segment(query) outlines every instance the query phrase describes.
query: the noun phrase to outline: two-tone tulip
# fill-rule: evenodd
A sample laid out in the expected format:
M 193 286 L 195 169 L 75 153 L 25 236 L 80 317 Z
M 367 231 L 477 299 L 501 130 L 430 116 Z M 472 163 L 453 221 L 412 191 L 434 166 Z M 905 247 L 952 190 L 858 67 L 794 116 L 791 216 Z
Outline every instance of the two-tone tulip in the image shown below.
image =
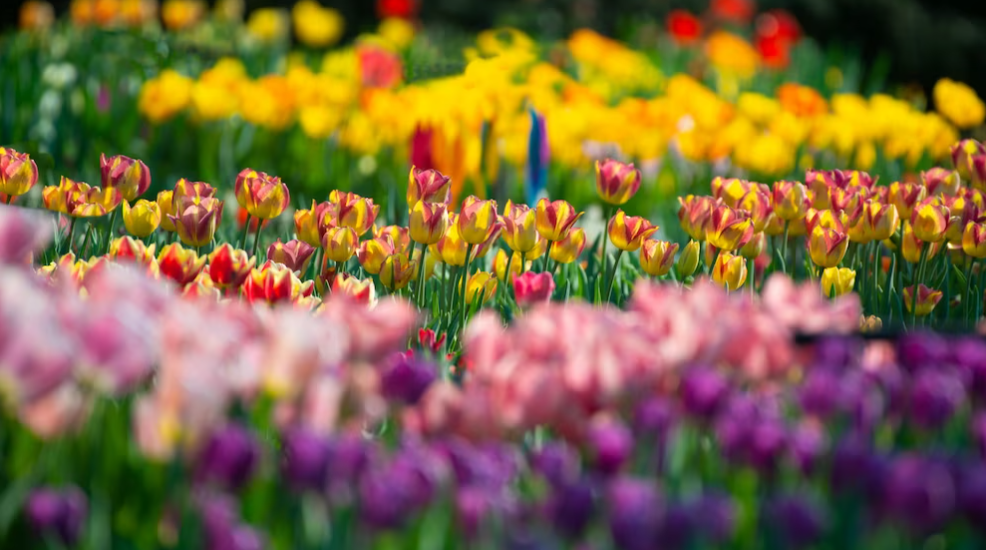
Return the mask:
M 941 247 L 941 242 L 925 242 L 917 237 L 910 222 L 906 220 L 903 225 L 900 248 L 902 256 L 907 262 L 915 264 L 919 262 L 922 251 L 928 243 L 928 259 L 935 258 Z
M 694 274 L 697 270 L 700 257 L 700 242 L 692 239 L 682 250 L 677 263 L 677 270 L 680 277 L 688 277 Z
M 951 147 L 951 157 L 953 166 L 963 180 L 969 180 L 972 174 L 973 164 L 973 156 L 986 154 L 986 146 L 979 142 L 973 139 L 965 139 Z
M 485 240 L 474 247 L 472 256 L 470 257 L 470 261 L 475 261 L 476 259 L 485 257 L 494 246 L 498 243 L 503 230 L 503 224 L 498 220 L 491 228 Z
M 515 252 L 509 253 L 501 249 L 495 254 L 493 264 L 494 272 L 499 280 L 505 282 L 509 282 L 522 273 L 524 266 L 523 254 Z
M 121 193 L 118 189 L 112 188 L 90 187 L 85 195 L 83 204 L 79 206 L 69 214 L 79 217 L 96 217 L 108 214 L 117 208 L 123 202 L 123 197 Z
M 215 198 L 216 194 L 216 188 L 205 182 L 194 182 L 184 178 L 180 178 L 176 183 L 173 189 L 173 196 L 177 202 L 178 197 L 185 197 L 191 199 L 196 199 Z
M 712 271 L 712 278 L 715 283 L 729 291 L 735 290 L 739 288 L 745 283 L 748 274 L 745 260 L 740 256 L 735 256 L 732 254 L 724 251 L 719 254 Z
M 221 289 L 239 289 L 255 266 L 256 258 L 248 257 L 246 252 L 235 248 L 228 243 L 224 243 L 208 254 L 208 266 L 205 270 L 215 286 Z
M 158 193 L 156 200 L 162 215 L 160 225 L 161 229 L 168 232 L 175 232 L 177 229 L 169 217 L 176 215 L 176 210 L 174 202 L 174 190 L 163 190 Z
M 451 200 L 451 179 L 434 169 L 424 170 L 412 167 L 409 177 L 407 196 L 407 202 L 410 211 L 419 202 L 448 204 Z
M 856 274 L 854 270 L 847 268 L 830 267 L 823 270 L 820 280 L 822 291 L 828 297 L 839 297 L 852 291 L 854 287 Z
M 609 220 L 607 231 L 609 239 L 618 249 L 629 252 L 637 251 L 644 241 L 657 231 L 658 227 L 653 225 L 643 217 L 628 217 L 622 210 L 618 210 L 614 216 Z
M 131 262 L 141 265 L 150 266 L 157 263 L 155 252 L 156 245 L 147 246 L 144 242 L 138 239 L 134 239 L 129 236 L 122 236 L 110 242 L 107 255 L 116 262 Z
M 597 161 L 595 165 L 596 173 L 596 190 L 602 200 L 610 204 L 619 206 L 624 204 L 632 198 L 640 188 L 641 180 L 641 174 L 633 165 L 609 159 L 602 162 Z
M 508 200 L 502 220 L 503 226 L 502 234 L 505 241 L 512 251 L 525 253 L 533 249 L 537 245 L 540 238 L 536 225 L 536 212 L 524 204 L 517 204 Z
M 920 174 L 921 181 L 926 188 L 929 196 L 935 196 L 940 195 L 952 196 L 958 193 L 961 183 L 961 178 L 958 172 L 954 170 L 949 170 L 939 167 L 934 167 Z
M 334 262 L 343 263 L 349 261 L 356 252 L 359 242 L 358 236 L 355 230 L 349 227 L 334 227 L 326 231 L 323 237 L 322 247 L 325 252 L 325 258 Z
M 101 154 L 100 159 L 101 180 L 103 188 L 114 188 L 119 190 L 126 201 L 133 201 L 147 190 L 151 183 L 151 175 L 149 169 L 142 161 L 130 158 L 122 155 L 118 155 L 107 158 L 105 154 Z
M 397 252 L 390 234 L 379 234 L 376 237 L 362 242 L 356 253 L 357 258 L 360 264 L 366 272 L 372 275 L 378 275 L 386 258 Z
M 348 274 L 338 274 L 334 279 L 331 288 L 332 294 L 338 296 L 345 296 L 353 300 L 356 304 L 372 305 L 376 300 L 375 287 L 371 278 L 362 280 Z
M 964 253 L 973 258 L 980 259 L 986 259 L 986 222 L 977 222 L 969 221 L 966 225 L 962 235 L 962 249 Z
M 550 201 L 543 197 L 538 202 L 535 209 L 536 217 L 536 228 L 541 237 L 551 242 L 557 242 L 565 239 L 583 213 L 577 212 L 571 204 L 563 200 Z
M 709 196 L 701 196 L 689 195 L 678 198 L 680 206 L 678 212 L 679 222 L 684 231 L 693 239 L 701 242 L 705 240 L 712 223 L 712 215 L 719 202 Z
M 267 258 L 275 262 L 283 264 L 293 271 L 298 272 L 306 272 L 310 260 L 315 251 L 314 247 L 299 239 L 293 239 L 284 244 L 279 238 L 267 249 Z
M 800 182 L 788 181 L 779 181 L 774 183 L 772 196 L 773 202 L 774 212 L 777 217 L 786 222 L 792 222 L 804 218 L 811 204 L 808 194 L 808 190 L 806 186 Z
M 465 298 L 467 304 L 472 304 L 478 300 L 481 304 L 491 300 L 496 291 L 498 282 L 497 277 L 491 273 L 483 271 L 479 271 L 471 275 L 465 285 Z
M 924 200 L 914 208 L 911 218 L 911 222 L 916 237 L 921 240 L 929 242 L 941 242 L 946 238 L 946 234 L 950 221 L 950 211 L 938 197 L 932 197 Z
M 175 205 L 179 215 L 168 216 L 175 227 L 180 240 L 186 245 L 197 248 L 206 245 L 213 240 L 218 225 L 222 218 L 223 204 L 220 200 L 212 198 L 206 198 L 197 203 L 193 202 Z
M 290 195 L 287 187 L 279 177 L 273 176 L 247 168 L 241 171 L 236 178 L 234 189 L 238 203 L 243 208 L 253 217 L 265 220 L 276 218 L 286 209 L 290 202 Z
M 586 245 L 586 236 L 583 228 L 574 228 L 564 240 L 551 243 L 550 247 L 549 256 L 551 259 L 560 264 L 568 264 L 578 259 L 584 250 Z M 545 245 L 548 241 L 542 241 Z
M 713 210 L 711 223 L 706 235 L 706 240 L 712 245 L 721 250 L 732 251 L 743 247 L 754 236 L 754 226 L 748 215 L 743 211 L 738 210 L 722 205 Z
M 972 167 L 968 181 L 971 188 L 981 191 L 986 191 L 986 153 L 981 153 L 973 156 L 971 165 Z
M 931 314 L 943 296 L 943 292 L 939 290 L 934 290 L 920 283 L 917 287 L 917 297 L 914 296 L 914 285 L 903 288 L 903 301 L 908 312 L 912 312 L 918 317 L 923 317 Z
M 408 227 L 394 225 L 390 225 L 374 229 L 374 237 L 377 238 L 385 236 L 389 236 L 395 248 L 396 252 L 406 252 L 410 247 L 411 240 Z M 451 223 L 451 215 L 449 220 Z
M 717 176 L 711 181 L 710 186 L 712 197 L 733 208 L 738 207 L 741 199 L 754 189 L 754 183 L 737 178 L 726 178 L 721 176 Z
M 0 147 L 0 192 L 10 197 L 20 196 L 27 193 L 37 182 L 39 174 L 36 164 L 27 153 L 21 153 L 9 148 Z
M 321 235 L 319 230 L 320 220 L 324 217 L 329 204 L 328 202 L 317 203 L 313 199 L 311 209 L 300 209 L 295 211 L 294 216 L 296 238 L 314 247 L 321 247 Z
M 523 254 L 525 261 L 532 262 L 542 257 L 548 250 L 550 241 L 543 238 L 539 240 L 537 247 L 528 252 Z M 574 229 L 568 233 L 570 237 L 577 229 Z
M 470 196 L 464 199 L 457 219 L 457 223 L 460 234 L 466 243 L 472 245 L 478 245 L 487 240 L 491 232 L 495 230 L 498 223 L 497 206 L 496 202 L 492 200 L 482 200 L 475 196 Z
M 282 302 L 296 302 L 302 299 L 309 297 L 314 289 L 314 281 L 302 282 L 289 268 L 269 260 L 261 268 L 251 270 L 242 286 L 243 295 L 250 303 L 263 301 L 271 305 Z
M 130 234 L 140 238 L 145 238 L 152 234 L 160 226 L 162 218 L 161 210 L 158 203 L 141 199 L 136 202 L 132 207 L 126 199 L 123 203 L 123 219 L 125 227 Z
M 206 263 L 206 257 L 200 257 L 194 250 L 183 248 L 179 243 L 171 243 L 163 248 L 158 256 L 158 263 L 161 274 L 175 282 L 182 287 L 194 280 L 204 268 Z
M 643 242 L 640 249 L 640 265 L 644 272 L 653 277 L 663 277 L 669 273 L 675 262 L 675 258 L 679 245 L 665 241 L 649 239 Z
M 914 210 L 915 206 L 927 198 L 928 194 L 928 190 L 925 186 L 912 182 L 895 182 L 890 185 L 888 196 L 888 201 L 895 206 L 901 219 L 910 220 Z
M 393 292 L 407 287 L 414 275 L 416 267 L 406 254 L 401 253 L 392 255 L 387 258 L 381 268 L 379 275 L 381 283 Z M 418 202 L 419 205 L 424 202 Z
M 862 206 L 862 211 L 856 222 L 849 227 L 848 234 L 852 242 L 865 243 L 876 241 L 882 241 L 889 238 L 896 232 L 900 225 L 900 220 L 896 207 L 892 204 L 884 204 L 874 200 L 868 200 Z
M 336 226 L 350 227 L 356 231 L 357 236 L 361 237 L 372 228 L 381 208 L 374 204 L 372 199 L 365 198 L 353 193 L 334 190 L 330 194 L 330 203 L 337 207 L 329 211 L 334 212 Z
M 757 232 L 764 232 L 777 218 L 775 214 L 770 195 L 759 190 L 752 190 L 739 201 L 739 208 L 748 211 L 755 230 Z
M 848 234 L 836 229 L 815 225 L 809 237 L 808 248 L 809 254 L 813 262 L 820 267 L 826 268 L 837 266 L 845 256 L 849 242 Z
M 416 203 L 409 213 L 409 234 L 412 241 L 421 244 L 430 245 L 439 242 L 449 226 L 449 217 L 447 204 L 441 203 L 429 203 L 422 200 Z
M 742 247 L 739 250 L 739 254 L 746 259 L 754 260 L 761 257 L 766 248 L 766 235 L 762 232 L 756 232 L 752 238 Z

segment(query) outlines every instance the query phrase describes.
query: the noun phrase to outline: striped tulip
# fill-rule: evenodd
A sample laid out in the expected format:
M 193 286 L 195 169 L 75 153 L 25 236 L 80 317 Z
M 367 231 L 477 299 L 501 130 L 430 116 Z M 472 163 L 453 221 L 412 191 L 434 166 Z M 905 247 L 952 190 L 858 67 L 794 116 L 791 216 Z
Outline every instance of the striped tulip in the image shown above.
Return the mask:
M 610 241 L 621 250 L 629 252 L 638 250 L 644 241 L 659 229 L 643 217 L 628 217 L 622 210 L 618 210 L 608 223 L 607 230 Z

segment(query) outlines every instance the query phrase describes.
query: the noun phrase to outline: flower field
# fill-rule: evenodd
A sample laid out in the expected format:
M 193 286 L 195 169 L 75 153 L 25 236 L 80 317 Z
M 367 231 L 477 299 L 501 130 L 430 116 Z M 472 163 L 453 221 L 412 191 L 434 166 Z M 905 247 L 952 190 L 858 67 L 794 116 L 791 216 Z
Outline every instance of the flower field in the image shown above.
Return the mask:
M 986 108 L 973 89 L 943 77 L 928 98 L 883 79 L 879 63 L 816 45 L 784 10 L 759 12 L 751 2 L 714 0 L 701 15 L 678 10 L 617 40 L 584 28 L 555 41 L 507 27 L 470 35 L 418 19 L 416 2 L 378 2 L 379 25 L 351 40 L 343 14 L 311 0 L 249 13 L 236 1 L 75 0 L 60 18 L 46 1 L 31 0 L 20 9 L 20 29 L 0 36 L 0 419 L 0 546 L 5 548 L 180 549 L 494 548 L 585 549 L 979 548 L 986 540 L 986 285 L 986 148 L 981 141 Z

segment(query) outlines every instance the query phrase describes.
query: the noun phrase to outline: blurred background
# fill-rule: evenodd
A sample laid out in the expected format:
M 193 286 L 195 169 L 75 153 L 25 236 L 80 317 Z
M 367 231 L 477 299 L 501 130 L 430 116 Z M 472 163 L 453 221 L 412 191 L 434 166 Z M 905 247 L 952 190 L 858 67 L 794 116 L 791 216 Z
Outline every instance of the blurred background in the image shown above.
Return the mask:
M 801 24 L 806 34 L 825 47 L 840 47 L 861 52 L 868 60 L 886 59 L 890 66 L 890 80 L 902 84 L 918 84 L 928 92 L 939 77 L 948 77 L 971 84 L 982 95 L 986 89 L 986 46 L 986 3 L 963 0 L 758 0 L 757 7 L 761 10 L 780 8 L 790 11 Z M 652 24 L 661 25 L 670 10 L 682 8 L 698 14 L 708 8 L 709 0 L 332 0 L 321 3 L 341 11 L 347 22 L 347 36 L 351 38 L 377 25 L 379 10 L 415 10 L 428 25 L 444 25 L 464 31 L 477 31 L 500 25 L 511 25 L 545 38 L 562 37 L 575 28 L 589 27 L 611 36 L 627 35 L 628 29 Z M 248 12 L 259 7 L 278 6 L 291 7 L 292 0 L 244 0 Z M 69 0 L 54 0 L 53 4 L 60 15 L 68 9 Z M 6 17 L 0 24 L 5 27 L 17 25 L 16 18 Z M 12 3 L 18 9 L 23 0 Z

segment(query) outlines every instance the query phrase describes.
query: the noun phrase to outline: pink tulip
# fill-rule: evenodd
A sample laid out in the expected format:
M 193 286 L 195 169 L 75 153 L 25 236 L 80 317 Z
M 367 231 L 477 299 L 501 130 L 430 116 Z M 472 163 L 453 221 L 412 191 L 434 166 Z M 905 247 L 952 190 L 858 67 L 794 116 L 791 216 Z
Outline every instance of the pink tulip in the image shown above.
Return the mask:
M 515 299 L 518 305 L 522 307 L 529 306 L 538 303 L 550 301 L 556 286 L 552 274 L 547 272 L 541 273 L 526 272 L 513 278 L 513 284 Z

